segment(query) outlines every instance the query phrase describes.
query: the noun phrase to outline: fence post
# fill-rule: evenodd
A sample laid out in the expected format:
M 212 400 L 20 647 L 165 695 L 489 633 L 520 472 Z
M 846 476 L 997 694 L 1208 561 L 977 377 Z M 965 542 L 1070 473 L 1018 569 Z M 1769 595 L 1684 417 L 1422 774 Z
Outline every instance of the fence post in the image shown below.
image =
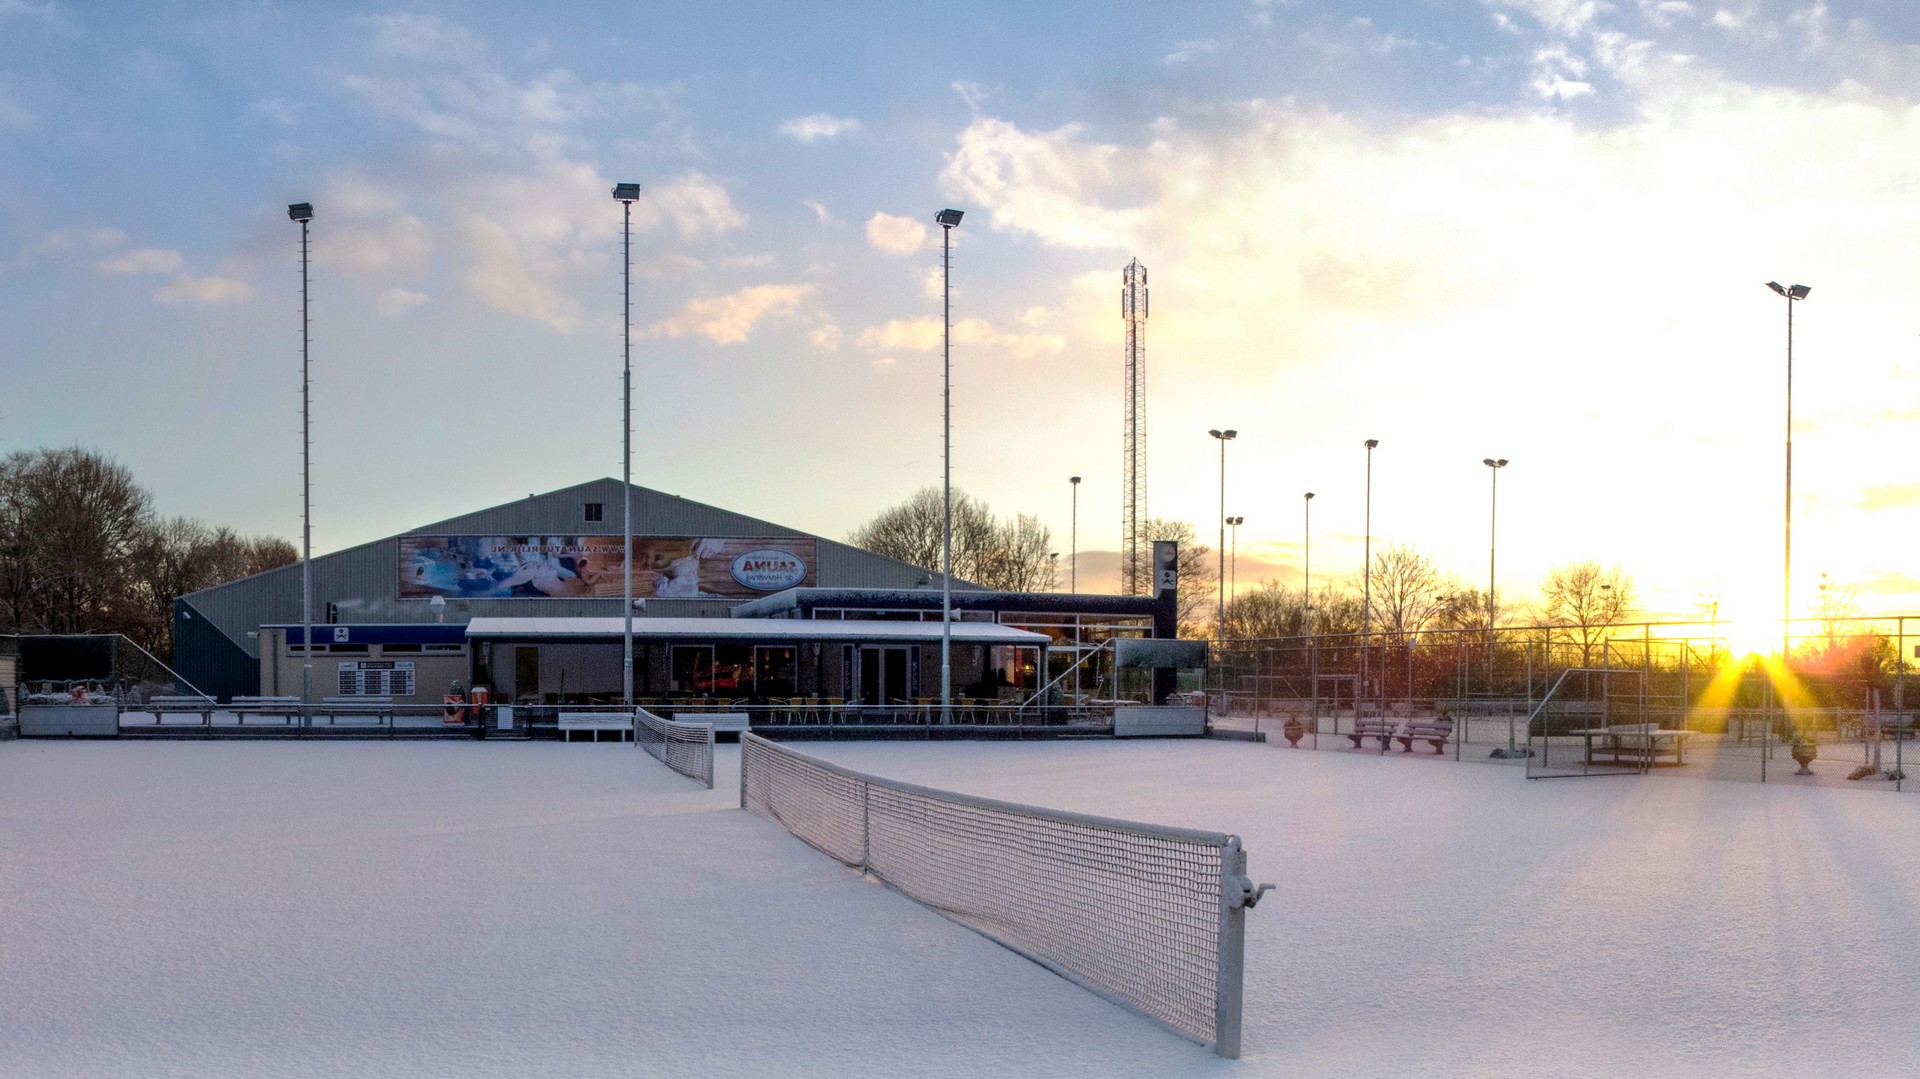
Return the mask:
M 1239 1059 L 1241 1046 L 1244 974 L 1244 929 L 1247 859 L 1238 837 L 1230 837 L 1222 850 L 1220 880 L 1220 898 L 1214 1053 L 1228 1059 Z

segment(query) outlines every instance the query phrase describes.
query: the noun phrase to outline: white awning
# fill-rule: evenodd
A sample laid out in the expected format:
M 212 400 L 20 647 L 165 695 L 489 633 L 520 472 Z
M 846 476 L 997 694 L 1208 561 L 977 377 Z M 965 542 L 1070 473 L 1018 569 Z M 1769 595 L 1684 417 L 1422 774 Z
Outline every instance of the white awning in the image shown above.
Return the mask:
M 716 641 L 836 641 L 890 643 L 937 643 L 942 635 L 939 622 L 866 620 L 736 619 L 673 617 L 636 617 L 632 625 L 635 638 Z M 472 619 L 465 627 L 468 639 L 563 640 L 620 640 L 624 630 L 624 620 L 618 617 L 481 617 Z M 991 623 L 954 621 L 950 639 L 961 643 L 1036 646 L 1048 643 L 1047 635 Z

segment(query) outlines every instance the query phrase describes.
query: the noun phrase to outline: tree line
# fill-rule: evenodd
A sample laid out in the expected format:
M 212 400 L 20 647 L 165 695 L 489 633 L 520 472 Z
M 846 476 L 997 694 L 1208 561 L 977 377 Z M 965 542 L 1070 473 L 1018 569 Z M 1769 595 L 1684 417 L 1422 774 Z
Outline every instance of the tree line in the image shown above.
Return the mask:
M 172 602 L 177 596 L 298 561 L 298 551 L 289 541 L 273 536 L 246 536 L 190 518 L 162 515 L 128 469 L 105 456 L 77 447 L 12 452 L 0 460 L 0 632 L 27 634 L 121 633 L 165 662 L 172 656 Z
M 1636 610 L 1637 598 L 1632 579 L 1619 568 L 1588 561 L 1554 567 L 1539 586 L 1539 600 L 1530 603 L 1490 605 L 1488 593 L 1440 570 L 1431 557 L 1408 545 L 1392 545 L 1375 554 L 1368 576 L 1321 585 L 1310 599 L 1301 590 L 1270 580 L 1228 599 L 1225 630 L 1226 637 L 1263 638 L 1360 632 L 1369 621 L 1373 632 L 1404 640 L 1428 631 L 1484 630 L 1491 625 L 1520 623 L 1565 627 L 1573 641 L 1589 652 L 1603 640 L 1606 628 L 1626 621 Z
M 1361 632 L 1370 605 L 1372 630 L 1404 638 L 1432 630 L 1481 630 L 1517 616 L 1534 624 L 1563 626 L 1586 654 L 1599 646 L 1609 626 L 1621 624 L 1637 609 L 1633 580 L 1620 569 L 1589 561 L 1555 567 L 1541 584 L 1539 602 L 1490 609 L 1487 593 L 1441 571 L 1432 558 L 1410 545 L 1390 545 L 1375 555 L 1367 577 L 1323 584 L 1312 597 L 1272 579 L 1228 597 L 1223 627 L 1217 611 L 1218 570 L 1214 551 L 1190 523 L 1156 518 L 1146 521 L 1142 558 L 1150 557 L 1152 540 L 1173 540 L 1179 544 L 1179 624 L 1182 637 L 1264 638 Z M 1050 530 L 1031 514 L 997 517 L 983 501 L 956 489 L 952 504 L 952 561 L 955 578 L 993 589 L 1012 591 L 1053 590 L 1060 584 Z M 942 504 L 940 488 L 928 486 L 850 532 L 849 544 L 929 570 L 929 583 L 937 582 L 941 564 Z

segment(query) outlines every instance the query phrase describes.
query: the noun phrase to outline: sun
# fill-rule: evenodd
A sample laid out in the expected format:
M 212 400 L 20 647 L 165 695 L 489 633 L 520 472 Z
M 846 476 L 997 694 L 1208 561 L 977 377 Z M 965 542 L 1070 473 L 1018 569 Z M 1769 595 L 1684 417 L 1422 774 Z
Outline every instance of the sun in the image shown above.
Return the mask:
M 1735 657 L 1778 655 L 1781 643 L 1779 620 L 1744 615 L 1718 621 L 1714 631 L 1725 648 Z

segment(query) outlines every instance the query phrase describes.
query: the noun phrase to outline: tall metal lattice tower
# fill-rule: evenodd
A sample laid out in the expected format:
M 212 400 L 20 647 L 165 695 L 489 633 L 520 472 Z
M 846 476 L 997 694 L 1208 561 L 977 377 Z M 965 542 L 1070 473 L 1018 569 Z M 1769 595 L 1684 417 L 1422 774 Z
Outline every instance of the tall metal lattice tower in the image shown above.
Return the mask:
M 1124 269 L 1120 311 L 1126 328 L 1123 451 L 1123 520 L 1122 543 L 1123 569 L 1122 592 L 1129 595 L 1151 594 L 1151 571 L 1146 524 L 1147 519 L 1145 334 L 1149 308 L 1147 268 L 1134 258 Z

